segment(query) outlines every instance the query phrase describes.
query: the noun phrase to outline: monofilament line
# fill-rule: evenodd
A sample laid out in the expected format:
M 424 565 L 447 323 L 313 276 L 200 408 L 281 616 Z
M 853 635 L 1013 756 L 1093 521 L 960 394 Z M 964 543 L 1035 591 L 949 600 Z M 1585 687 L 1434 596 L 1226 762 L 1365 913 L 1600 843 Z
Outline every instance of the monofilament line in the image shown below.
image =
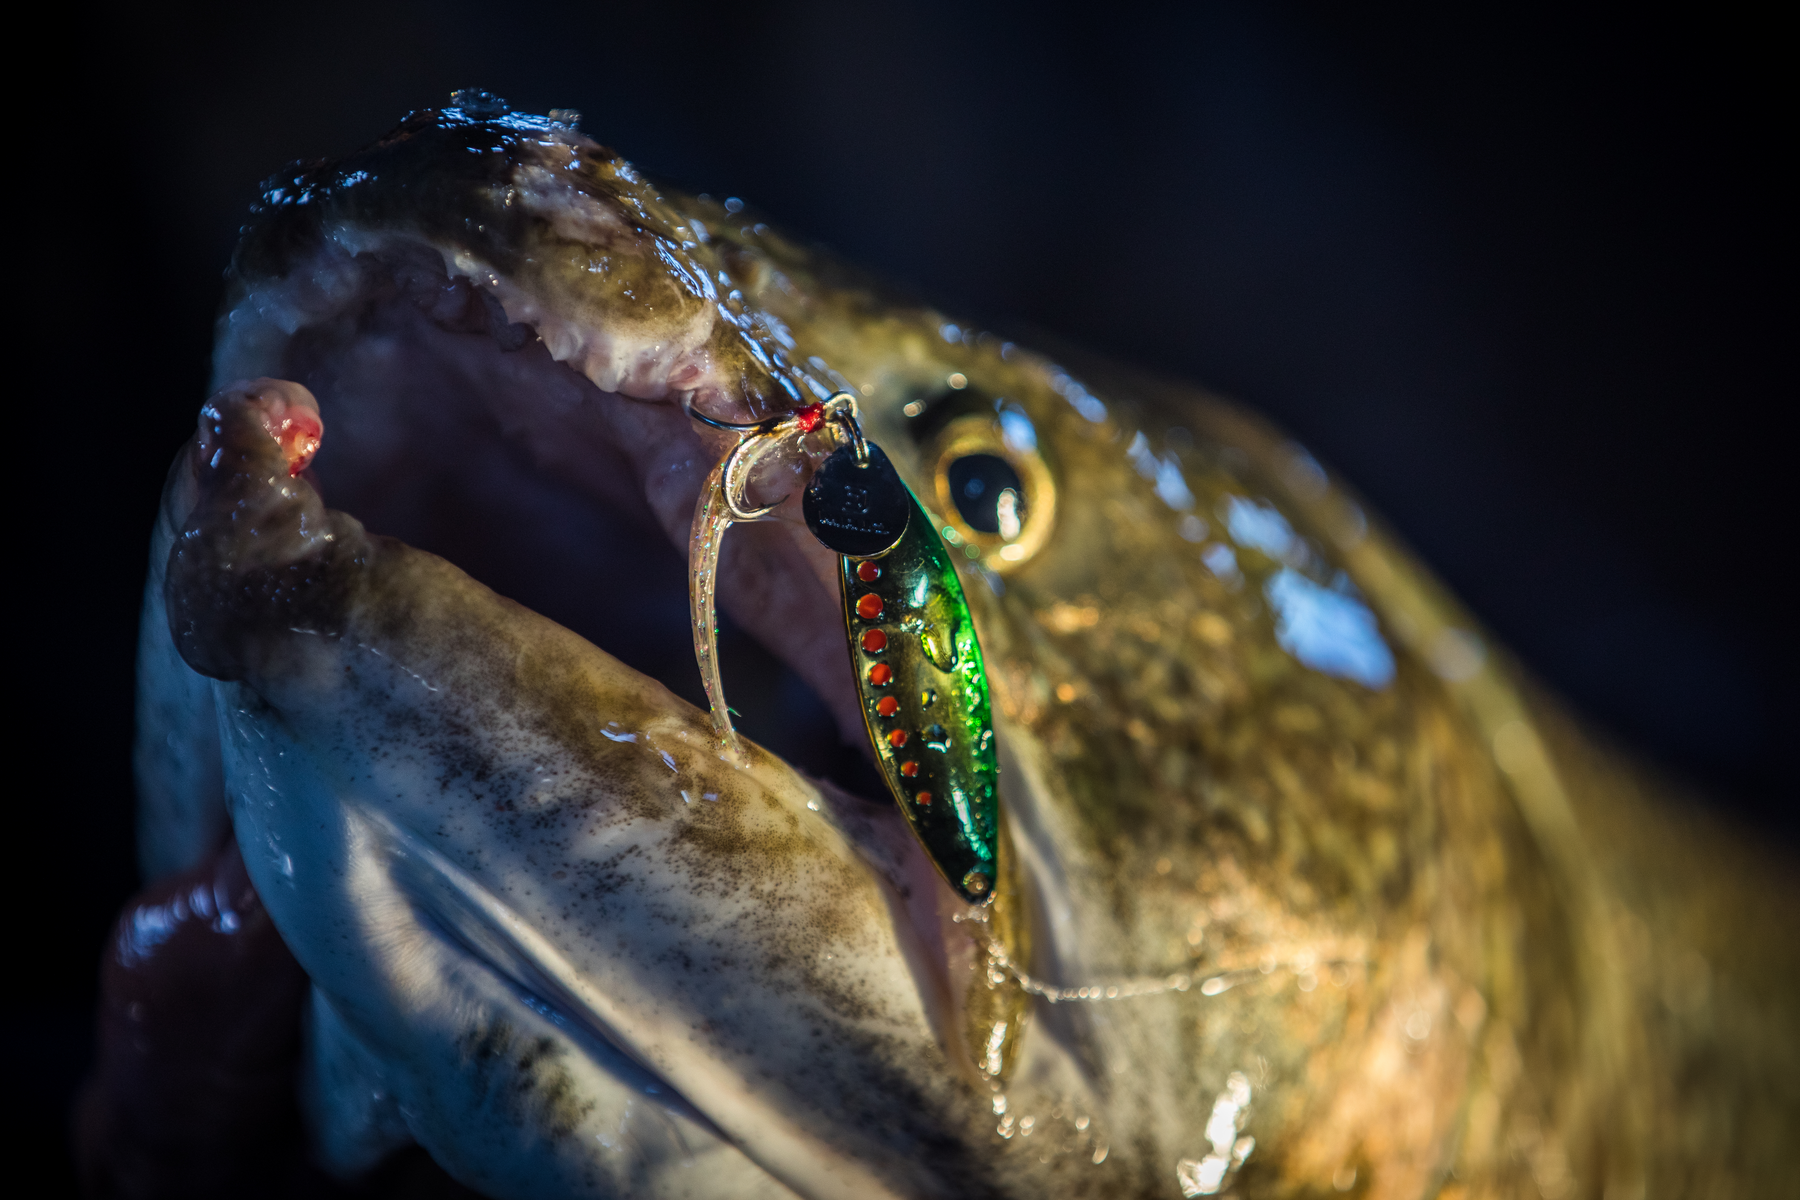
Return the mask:
M 1176 972 L 1162 977 L 1143 977 L 1082 986 L 1062 987 L 1038 979 L 1018 965 L 987 931 L 987 909 L 974 909 L 968 913 L 955 915 L 953 920 L 978 926 L 977 938 L 988 955 L 990 969 L 1012 979 L 1022 991 L 1051 1003 L 1087 1003 L 1152 996 L 1197 990 L 1204 996 L 1217 996 L 1254 977 L 1270 974 L 1275 969 L 1300 970 L 1298 962 L 1278 962 L 1266 969 L 1260 965 L 1224 971 L 1198 978 L 1188 972 Z M 1365 960 L 1335 959 L 1309 962 L 1306 969 L 1313 970 L 1366 965 Z

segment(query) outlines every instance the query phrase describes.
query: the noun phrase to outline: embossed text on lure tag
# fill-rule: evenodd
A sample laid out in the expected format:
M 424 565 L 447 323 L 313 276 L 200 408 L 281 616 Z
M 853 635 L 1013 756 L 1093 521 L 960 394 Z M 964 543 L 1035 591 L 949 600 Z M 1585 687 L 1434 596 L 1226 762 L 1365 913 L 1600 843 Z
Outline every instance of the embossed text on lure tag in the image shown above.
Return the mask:
M 815 472 L 803 495 L 803 516 L 817 540 L 841 555 L 867 557 L 887 553 L 907 531 L 913 503 L 910 494 L 880 448 L 864 441 L 865 461 L 859 461 L 855 444 L 844 445 L 831 454 Z

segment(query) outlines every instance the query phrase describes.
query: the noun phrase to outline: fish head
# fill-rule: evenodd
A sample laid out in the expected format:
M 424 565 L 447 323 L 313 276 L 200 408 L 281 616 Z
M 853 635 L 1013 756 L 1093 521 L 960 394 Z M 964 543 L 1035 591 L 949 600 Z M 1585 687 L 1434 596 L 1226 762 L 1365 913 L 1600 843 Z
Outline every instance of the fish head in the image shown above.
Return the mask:
M 214 359 L 217 390 L 169 477 L 146 603 L 138 753 L 148 871 L 191 862 L 228 816 L 191 798 L 217 778 L 251 878 L 313 984 L 307 1107 L 323 1161 L 350 1176 L 410 1140 L 481 1191 L 510 1195 L 1188 1195 L 1372 1175 L 1400 1195 L 1443 1171 L 1492 999 L 1489 912 L 1526 837 L 1480 755 L 1436 644 L 1442 610 L 1395 582 L 1382 535 L 1310 457 L 1220 403 L 965 327 L 786 240 L 737 204 L 662 190 L 571 125 L 468 96 L 341 160 L 301 167 L 267 185 L 234 260 Z M 993 691 L 1004 825 L 995 900 L 971 907 L 947 888 L 884 796 L 805 772 L 755 744 L 731 754 L 694 704 L 687 580 L 681 561 L 703 482 L 733 439 L 688 414 L 749 423 L 847 392 L 958 561 Z M 789 674 L 767 707 L 856 745 L 864 736 L 839 607 L 836 559 L 805 530 L 798 496 L 816 458 L 796 452 L 753 481 L 778 518 L 733 530 L 716 578 L 721 606 Z M 1446 846 L 1489 868 L 1447 874 Z

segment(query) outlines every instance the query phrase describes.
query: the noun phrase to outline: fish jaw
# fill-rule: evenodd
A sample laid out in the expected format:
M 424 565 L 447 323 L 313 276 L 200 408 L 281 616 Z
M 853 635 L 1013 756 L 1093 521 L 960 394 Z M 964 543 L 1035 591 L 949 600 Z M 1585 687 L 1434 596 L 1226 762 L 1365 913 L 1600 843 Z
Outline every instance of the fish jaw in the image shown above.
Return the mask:
M 698 711 L 564 629 L 492 593 L 440 558 L 365 533 L 354 519 L 326 509 L 308 480 L 292 475 L 263 416 L 302 388 L 265 381 L 229 391 L 207 407 L 188 458 L 195 507 L 181 519 L 164 586 L 171 633 L 188 666 L 214 680 L 233 825 L 253 880 L 333 1016 L 387 1070 L 410 1132 L 449 1168 L 502 1196 L 604 1176 L 597 1193 L 673 1194 L 701 1158 L 720 1160 L 719 1178 L 758 1183 L 766 1176 L 803 1195 L 931 1194 L 988 1169 L 941 1134 L 985 1125 L 985 1099 L 947 1053 L 930 1009 L 946 987 L 909 903 L 922 871 L 911 842 L 757 750 L 742 765 L 721 756 Z M 470 1074 L 498 1058 L 520 1103 L 502 1112 Z
M 310 165 L 268 182 L 251 212 L 256 219 L 233 255 L 232 296 L 220 320 L 215 348 L 215 387 L 249 373 L 297 329 L 326 319 L 357 297 L 357 256 L 381 255 L 397 245 L 432 248 L 444 270 L 475 281 L 488 291 L 499 334 L 511 323 L 525 324 L 562 361 L 604 390 L 652 401 L 684 393 L 703 407 L 746 405 L 759 416 L 795 397 L 777 335 L 743 306 L 710 254 L 707 226 L 671 205 L 617 153 L 564 126 L 518 113 L 488 121 L 447 109 L 415 113 L 388 137 L 348 161 Z

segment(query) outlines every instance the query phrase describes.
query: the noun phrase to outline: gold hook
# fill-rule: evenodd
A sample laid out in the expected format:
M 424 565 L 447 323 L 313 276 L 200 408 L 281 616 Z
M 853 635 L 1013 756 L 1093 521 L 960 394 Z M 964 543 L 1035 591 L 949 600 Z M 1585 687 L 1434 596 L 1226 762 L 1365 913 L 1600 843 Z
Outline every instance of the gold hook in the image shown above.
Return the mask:
M 867 444 L 861 431 L 855 396 L 841 391 L 817 406 L 810 405 L 752 424 L 736 424 L 720 421 L 697 411 L 689 398 L 682 404 L 687 415 L 709 426 L 738 434 L 740 440 L 723 462 L 723 497 L 728 512 L 735 522 L 761 521 L 787 500 L 786 495 L 772 504 L 755 508 L 744 507 L 750 475 L 758 464 L 790 436 L 810 433 L 826 422 L 839 431 L 839 436 L 854 446 L 859 464 L 868 460 Z

